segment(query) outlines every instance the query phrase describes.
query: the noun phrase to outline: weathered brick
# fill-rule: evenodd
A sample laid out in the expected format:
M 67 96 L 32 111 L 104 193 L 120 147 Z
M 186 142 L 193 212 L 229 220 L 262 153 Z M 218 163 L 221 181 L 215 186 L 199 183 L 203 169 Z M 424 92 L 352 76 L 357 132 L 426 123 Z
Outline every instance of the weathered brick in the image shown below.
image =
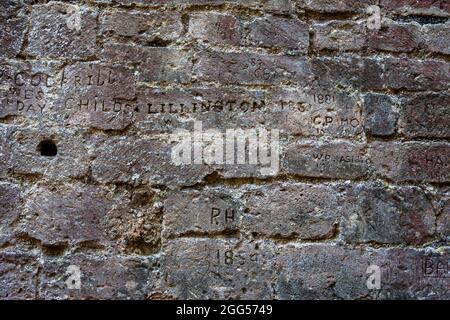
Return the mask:
M 438 211 L 437 216 L 437 232 L 444 240 L 448 241 L 450 238 L 450 192 L 446 191 L 438 192 L 437 197 L 434 204 Z
M 447 107 L 450 105 L 450 95 L 444 92 L 442 93 L 421 93 L 406 97 L 402 100 L 400 122 L 399 126 L 403 134 L 410 138 L 420 138 L 424 137 L 431 138 L 445 138 L 450 137 L 450 129 L 448 125 L 450 120 L 450 114 Z
M 2 1 L 0 4 L 0 56 L 3 58 L 12 58 L 17 56 L 20 52 L 24 40 L 28 19 L 23 13 L 25 7 L 21 1 Z
M 79 63 L 65 68 L 58 79 L 61 89 L 60 97 L 57 103 L 59 107 L 57 111 L 58 116 L 63 119 L 66 124 L 97 128 L 103 130 L 123 130 L 131 124 L 133 115 L 130 105 L 130 101 L 134 99 L 136 94 L 136 78 L 133 71 L 125 67 L 117 66 L 106 64 Z
M 157 275 L 157 271 L 159 263 L 158 259 L 152 257 L 146 259 L 142 259 L 138 257 L 120 257 L 108 255 L 90 255 L 81 253 L 68 256 L 61 259 L 46 259 L 42 262 L 39 283 L 39 299 L 46 299 L 139 299 L 139 300 L 148 298 L 151 292 L 155 290 L 158 284 Z M 77 283 L 76 277 L 73 276 L 75 267 L 79 268 L 80 274 L 80 289 L 73 288 Z M 70 280 L 75 280 L 75 283 L 71 283 Z M 70 283 L 70 287 L 66 284 Z
M 130 203 L 131 194 L 124 192 L 112 193 L 97 187 L 74 184 L 69 186 L 41 187 L 35 188 L 27 197 L 23 218 L 16 232 L 21 236 L 37 240 L 44 249 L 51 249 L 57 247 L 73 247 L 82 250 L 105 248 L 113 248 L 116 252 L 127 253 L 135 253 L 147 255 L 158 251 L 160 246 L 161 224 L 159 211 L 153 208 L 152 200 L 140 207 Z M 138 195 L 137 190 L 132 197 Z
M 177 129 L 192 129 L 193 120 L 201 121 L 204 129 L 219 129 L 223 130 L 235 128 L 245 129 L 254 127 L 255 123 L 264 124 L 271 128 L 278 128 L 277 123 L 279 119 L 275 119 L 262 90 L 247 90 L 235 88 L 231 89 L 201 88 L 195 88 L 186 89 L 172 89 L 162 90 L 158 88 L 146 88 L 139 91 L 137 101 L 134 107 L 135 127 L 146 133 L 172 133 Z
M 320 23 L 313 25 L 314 33 L 313 42 L 315 50 L 329 50 L 350 51 L 363 49 L 366 45 L 367 37 L 364 23 L 356 23 L 348 21 L 332 21 L 330 22 Z
M 13 172 L 23 174 L 39 174 L 59 179 L 70 177 L 82 177 L 87 175 L 89 168 L 89 159 L 85 142 L 82 136 L 74 131 L 51 128 L 24 128 L 15 130 L 11 136 L 11 154 L 9 166 Z M 57 146 L 55 151 L 51 146 L 52 144 Z
M 353 12 L 365 12 L 368 6 L 377 4 L 377 0 L 342 0 L 338 1 L 322 0 L 294 0 L 299 8 L 314 11 L 330 13 Z
M 447 90 L 450 79 L 450 64 L 437 60 L 416 60 L 397 58 L 387 58 L 384 62 L 383 87 L 395 89 L 424 90 Z
M 405 24 L 387 23 L 382 26 L 380 30 L 368 30 L 367 46 L 371 49 L 375 51 L 409 52 L 413 51 L 419 48 L 420 42 L 420 29 L 414 24 Z
M 67 187 L 63 186 L 55 187 L 39 187 L 34 189 L 26 198 L 24 217 L 20 224 L 18 231 L 22 236 L 30 237 L 37 240 L 45 246 L 56 246 L 69 245 L 69 242 L 74 243 L 81 243 L 96 242 L 104 246 L 106 245 L 106 235 L 100 223 L 103 218 L 108 216 L 113 204 L 100 189 L 93 187 L 83 187 L 79 185 L 72 185 Z
M 364 117 L 362 113 L 361 105 L 357 97 L 349 94 L 338 92 L 333 92 L 326 88 L 312 88 L 307 90 L 289 89 L 275 89 L 270 91 L 267 98 L 270 108 L 267 113 L 273 110 L 273 114 L 268 113 L 267 117 L 273 120 L 269 123 L 267 118 L 264 122 L 266 126 L 277 128 L 279 127 L 281 132 L 285 132 L 292 135 L 307 137 L 323 136 L 359 138 L 363 132 Z
M 425 46 L 428 51 L 449 55 L 450 53 L 450 44 L 448 40 L 450 37 L 450 24 L 448 23 L 443 25 L 441 24 L 425 26 L 424 28 L 425 34 L 424 36 Z
M 339 57 L 324 57 L 316 58 L 312 61 L 312 65 L 311 69 L 317 83 L 321 87 L 335 87 L 337 86 L 347 88 L 378 88 L 383 86 L 382 78 L 383 72 L 383 66 L 377 59 L 363 58 L 357 58 L 352 55 L 344 54 Z
M 346 243 L 369 243 L 396 244 L 408 244 L 419 245 L 431 241 L 435 236 L 434 232 L 436 221 L 435 210 L 422 189 L 415 187 L 408 187 L 390 188 L 385 186 L 370 184 L 361 184 L 345 189 L 345 213 L 341 228 L 342 236 Z
M 102 55 L 104 60 L 108 62 L 119 63 L 126 63 L 139 64 L 138 71 L 138 80 L 144 82 L 166 82 L 185 83 L 190 82 L 192 74 L 192 61 L 191 57 L 187 52 L 182 50 L 162 47 L 157 48 L 136 46 L 117 44 L 108 44 L 104 46 L 104 50 Z M 134 57 L 139 57 L 139 61 L 135 61 Z
M 12 252 L 0 252 L 0 297 L 2 300 L 7 299 L 17 300 L 18 299 L 35 299 L 38 292 L 36 287 L 38 270 L 39 267 L 38 258 L 28 253 Z
M 332 21 L 314 25 L 314 45 L 317 50 L 328 50 L 351 51 L 369 49 L 376 51 L 409 52 L 419 48 L 420 42 L 420 36 L 419 28 L 414 24 L 398 24 L 391 21 L 385 23 L 380 30 L 368 30 L 365 22 L 337 21 Z
M 10 61 L 0 65 L 0 118 L 4 118 L 10 116 L 26 116 L 32 118 L 42 118 L 44 115 L 49 114 L 55 105 L 55 102 L 51 95 L 56 93 L 57 79 L 56 75 L 59 63 L 43 61 L 23 62 Z
M 155 41 L 172 41 L 177 39 L 182 35 L 183 27 L 180 14 L 167 12 L 168 13 L 162 13 L 157 11 L 144 13 L 140 12 L 114 11 L 112 12 L 107 12 L 102 15 L 101 24 L 101 31 L 107 34 L 112 33 L 121 36 L 134 38 L 138 40 L 150 42 Z
M 397 248 L 381 249 L 375 251 L 370 263 L 380 267 L 381 271 L 381 289 L 371 294 L 378 299 L 425 299 L 430 300 L 450 298 L 449 283 L 450 283 L 449 272 L 449 247 L 441 247 L 436 249 L 432 248 L 428 248 L 423 250 Z
M 392 12 L 404 14 L 421 15 L 426 15 L 449 16 L 450 14 L 450 4 L 445 0 L 423 0 L 419 1 L 413 0 L 380 0 L 380 6 L 387 12 Z
M 244 1 L 238 0 L 174 0 L 118 0 L 117 2 L 127 5 L 137 4 L 142 5 L 157 5 L 180 6 L 186 7 L 187 6 L 210 5 L 214 5 L 218 6 L 223 5 L 236 5 L 245 7 L 249 7 L 255 9 L 259 9 L 271 12 L 281 12 L 283 13 L 292 11 L 292 7 L 289 0 L 248 0 Z
M 17 222 L 19 218 L 21 202 L 20 194 L 20 190 L 18 186 L 14 184 L 0 182 L 0 248 L 4 245 L 9 242 L 13 229 L 13 224 Z
M 201 81 L 210 81 L 228 84 L 271 84 L 292 83 L 303 84 L 308 83 L 311 77 L 308 60 L 304 58 L 299 58 L 261 55 L 246 53 L 227 53 L 212 52 L 208 53 L 203 53 L 199 56 L 197 64 L 193 68 L 196 78 Z
M 6 176 L 8 172 L 8 163 L 10 155 L 10 136 L 12 128 L 4 126 L 0 126 L 0 178 L 2 178 Z
M 194 165 L 185 165 L 177 166 L 172 162 L 171 155 L 172 145 L 169 141 L 165 141 L 145 139 L 137 139 L 129 137 L 123 138 L 102 138 L 94 144 L 96 150 L 95 155 L 95 159 L 92 164 L 92 176 L 95 181 L 106 183 L 110 182 L 136 184 L 147 182 L 158 184 L 188 185 L 203 181 L 204 177 L 213 172 L 213 169 L 204 164 Z
M 311 142 L 301 142 L 303 143 L 292 144 L 287 147 L 283 162 L 283 168 L 285 172 L 300 176 L 326 178 L 354 179 L 363 177 L 368 174 L 369 166 L 367 158 L 364 150 L 363 145 L 344 142 L 323 143 L 319 144 Z
M 296 19 L 292 19 L 280 18 L 272 16 L 267 16 L 262 18 L 258 18 L 254 20 L 246 26 L 246 40 L 252 45 L 261 47 L 275 49 L 273 48 L 291 49 L 306 54 L 309 46 L 309 27 L 307 24 Z
M 339 208 L 341 201 L 337 191 L 333 187 L 326 185 L 317 186 L 305 184 L 277 184 L 256 188 L 252 188 L 242 195 L 243 204 L 246 208 L 242 219 L 242 224 L 245 229 L 255 234 L 276 238 L 313 240 L 330 238 L 334 236 L 336 226 L 337 222 L 340 218 L 341 213 Z
M 276 290 L 279 299 L 356 299 L 365 297 L 369 295 L 369 291 L 366 285 L 366 270 L 369 264 L 365 255 L 364 249 L 347 249 L 344 247 L 336 245 L 313 244 L 304 246 L 296 245 L 284 245 L 280 247 L 278 261 L 276 265 L 279 274 L 276 285 Z
M 204 13 L 194 13 L 189 16 L 189 24 L 188 35 L 194 39 L 198 39 L 215 44 L 219 44 L 238 45 L 242 44 L 242 22 L 232 15 L 209 12 Z
M 423 299 L 439 299 L 449 296 L 448 285 L 448 247 L 444 249 L 444 253 L 439 254 L 437 250 L 429 249 L 425 250 L 407 249 L 400 248 L 369 250 L 358 248 L 352 249 L 337 245 L 311 244 L 313 245 L 285 245 L 281 247 L 277 267 L 280 275 L 277 281 L 276 290 L 280 299 Z M 381 272 L 381 289 L 368 289 L 367 284 L 369 280 L 368 266 L 379 267 Z
M 30 19 L 31 28 L 28 37 L 28 45 L 26 52 L 31 55 L 39 57 L 70 58 L 78 59 L 91 57 L 96 53 L 97 13 L 83 7 L 76 5 L 53 1 L 47 4 L 33 6 Z
M 347 87 L 377 90 L 384 89 L 390 89 L 401 90 L 401 89 L 422 91 L 429 90 L 446 90 L 450 79 L 450 64 L 439 60 L 415 60 L 407 58 L 357 58 L 347 55 L 342 55 L 338 58 L 317 58 L 312 61 L 312 70 L 319 84 L 323 86 L 337 85 Z
M 370 144 L 369 152 L 371 161 L 374 165 L 377 174 L 383 177 L 396 181 L 404 181 L 447 182 L 450 177 L 449 163 L 450 145 L 446 143 L 431 143 L 425 144 L 417 142 L 402 143 L 396 142 L 375 142 Z
M 366 94 L 364 97 L 364 107 L 365 121 L 364 126 L 367 133 L 373 136 L 389 136 L 394 134 L 396 130 L 398 116 L 395 107 L 395 103 L 391 97 L 383 94 Z
M 200 235 L 205 234 L 216 234 L 220 233 L 227 234 L 239 231 L 240 222 L 242 214 L 239 204 L 228 190 L 206 188 L 201 191 L 172 191 L 168 195 L 164 205 L 164 234 L 168 237 L 176 237 L 182 235 L 196 234 Z
M 240 243 L 233 239 L 180 239 L 167 242 L 165 249 L 166 253 L 161 264 L 163 272 L 166 295 L 179 299 L 203 299 L 207 297 L 218 299 L 273 299 L 273 291 L 271 287 L 273 272 L 274 246 L 269 242 Z

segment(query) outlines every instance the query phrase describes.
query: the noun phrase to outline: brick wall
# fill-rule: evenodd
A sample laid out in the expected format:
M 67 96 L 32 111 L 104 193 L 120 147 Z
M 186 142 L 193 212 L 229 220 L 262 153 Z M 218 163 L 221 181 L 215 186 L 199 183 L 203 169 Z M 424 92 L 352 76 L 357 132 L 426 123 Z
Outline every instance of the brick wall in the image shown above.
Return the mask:
M 130 298 L 135 299 L 213 298 L 254 299 L 449 299 L 450 133 L 450 6 L 449 1 L 377 0 L 183 0 L 88 0 L 84 1 L 0 0 L 0 299 Z M 179 165 L 172 162 L 173 132 L 194 130 L 194 123 L 201 123 L 203 129 L 224 132 L 229 129 L 279 131 L 279 170 L 265 175 L 261 163 L 201 162 Z M 381 28 L 369 28 L 367 8 L 375 4 L 381 11 Z M 369 265 L 381 271 L 381 287 L 371 287 Z

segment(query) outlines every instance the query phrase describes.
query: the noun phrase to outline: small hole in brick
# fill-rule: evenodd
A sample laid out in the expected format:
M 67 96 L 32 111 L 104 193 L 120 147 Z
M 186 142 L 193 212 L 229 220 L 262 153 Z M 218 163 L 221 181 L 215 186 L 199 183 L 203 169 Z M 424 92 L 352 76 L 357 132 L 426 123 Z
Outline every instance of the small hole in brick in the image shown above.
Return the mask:
M 50 140 L 45 140 L 41 142 L 40 142 L 38 146 L 38 150 L 41 156 L 52 157 L 56 156 L 57 154 L 57 147 L 54 141 Z

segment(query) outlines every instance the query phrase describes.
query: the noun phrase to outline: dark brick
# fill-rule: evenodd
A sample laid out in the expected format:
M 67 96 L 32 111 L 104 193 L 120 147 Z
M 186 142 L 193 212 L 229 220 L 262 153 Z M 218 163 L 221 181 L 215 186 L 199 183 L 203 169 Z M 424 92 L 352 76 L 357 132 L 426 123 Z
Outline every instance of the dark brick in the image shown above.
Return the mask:
M 2 178 L 6 176 L 8 172 L 8 165 L 10 154 L 10 143 L 9 145 L 10 140 L 11 128 L 9 127 L 4 126 L 0 126 L 0 178 Z
M 423 250 L 400 248 L 369 250 L 358 248 L 352 249 L 337 245 L 311 244 L 313 245 L 285 245 L 281 247 L 277 267 L 280 271 L 276 289 L 279 299 L 424 299 L 440 299 L 444 297 L 449 297 L 448 284 L 448 247 L 444 247 L 440 250 L 429 249 Z M 379 266 L 381 273 L 381 289 L 367 289 L 367 283 L 370 275 L 367 271 L 369 266 Z
M 114 66 L 107 64 L 80 63 L 65 68 L 59 80 L 61 84 L 61 90 L 60 99 L 57 104 L 59 107 L 57 111 L 58 116 L 67 124 L 94 128 L 104 130 L 123 130 L 131 124 L 133 114 L 131 106 L 131 101 L 136 97 L 136 78 L 132 70 L 125 67 Z
M 444 240 L 448 241 L 450 238 L 450 192 L 446 192 L 442 191 L 437 194 L 437 198 L 434 204 L 438 211 L 437 218 L 437 233 L 439 233 Z
M 128 138 L 100 139 L 94 144 L 96 151 L 95 153 L 96 157 L 92 164 L 92 176 L 94 180 L 103 183 L 122 183 L 137 184 L 145 182 L 150 182 L 156 184 L 188 185 L 203 181 L 204 177 L 213 172 L 213 168 L 211 168 L 206 165 L 189 165 L 177 166 L 172 163 L 171 156 L 171 143 L 167 141 L 144 139 Z
M 9 166 L 13 172 L 24 174 L 39 174 L 54 178 L 61 179 L 70 177 L 79 178 L 87 175 L 89 168 L 89 158 L 87 152 L 87 147 L 79 133 L 71 130 L 64 130 L 53 128 L 42 128 L 38 129 L 32 128 L 24 128 L 15 130 L 11 137 L 11 156 Z M 53 156 L 48 156 L 40 150 L 40 144 L 46 141 L 51 141 L 57 146 L 57 154 Z
M 393 89 L 422 90 L 447 90 L 450 79 L 450 64 L 437 60 L 416 60 L 400 58 L 388 58 L 383 61 L 384 68 L 383 81 L 383 87 Z
M 279 128 L 278 119 L 272 118 L 272 113 L 265 98 L 265 93 L 261 90 L 246 90 L 237 88 L 227 89 L 203 88 L 199 88 L 162 90 L 158 88 L 146 88 L 139 91 L 137 102 L 134 106 L 135 114 L 135 125 L 141 132 L 150 133 L 172 133 L 177 129 L 183 129 L 192 130 L 193 120 L 202 121 L 203 129 L 217 129 L 224 130 L 234 128 L 253 128 L 255 123 L 266 124 L 272 128 Z
M 362 112 L 361 104 L 358 96 L 336 91 L 331 91 L 326 88 L 313 88 L 309 90 L 287 89 L 279 89 L 271 90 L 268 94 L 268 104 L 271 108 L 266 113 L 273 109 L 273 114 L 268 114 L 266 118 L 272 119 L 272 123 L 265 119 L 265 124 L 277 128 L 278 125 L 281 132 L 285 132 L 296 136 L 311 137 L 324 136 L 360 138 L 363 132 L 364 119 Z
M 356 23 L 348 21 L 332 21 L 330 22 L 318 23 L 313 26 L 314 32 L 313 42 L 315 50 L 327 50 L 350 51 L 360 50 L 365 48 L 367 40 L 366 27 L 364 23 Z
M 364 96 L 364 107 L 365 121 L 364 126 L 367 133 L 373 136 L 388 136 L 393 135 L 396 131 L 397 120 L 398 116 L 395 110 L 395 104 L 392 98 L 383 94 L 368 94 Z
M 432 52 L 444 54 L 449 55 L 450 53 L 450 44 L 448 40 L 450 37 L 450 23 L 443 24 L 429 25 L 424 28 L 426 32 L 424 36 L 425 40 L 425 45 L 427 50 Z
M 425 299 L 429 300 L 446 299 L 450 299 L 449 282 L 449 247 L 440 247 L 436 249 L 430 248 L 421 250 L 396 248 L 388 249 L 380 249 L 375 252 L 375 256 L 371 263 L 378 265 L 381 269 L 381 290 L 373 294 L 377 299 Z
M 17 252 L 0 252 L 0 298 L 9 300 L 26 299 L 35 299 L 39 290 L 36 287 L 38 270 L 39 268 L 38 258 L 30 254 Z

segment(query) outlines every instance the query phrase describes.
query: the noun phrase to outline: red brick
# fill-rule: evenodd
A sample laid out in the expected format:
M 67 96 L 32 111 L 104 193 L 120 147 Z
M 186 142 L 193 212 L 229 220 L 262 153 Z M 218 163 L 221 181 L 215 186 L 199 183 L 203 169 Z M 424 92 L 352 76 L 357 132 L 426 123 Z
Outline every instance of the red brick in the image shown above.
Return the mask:
M 375 142 L 370 145 L 370 158 L 375 167 L 377 175 L 396 181 L 435 182 L 447 182 L 450 178 L 449 161 L 450 149 L 450 145 L 446 143 L 430 143 L 426 144 L 417 142 L 404 143 L 394 142 Z

